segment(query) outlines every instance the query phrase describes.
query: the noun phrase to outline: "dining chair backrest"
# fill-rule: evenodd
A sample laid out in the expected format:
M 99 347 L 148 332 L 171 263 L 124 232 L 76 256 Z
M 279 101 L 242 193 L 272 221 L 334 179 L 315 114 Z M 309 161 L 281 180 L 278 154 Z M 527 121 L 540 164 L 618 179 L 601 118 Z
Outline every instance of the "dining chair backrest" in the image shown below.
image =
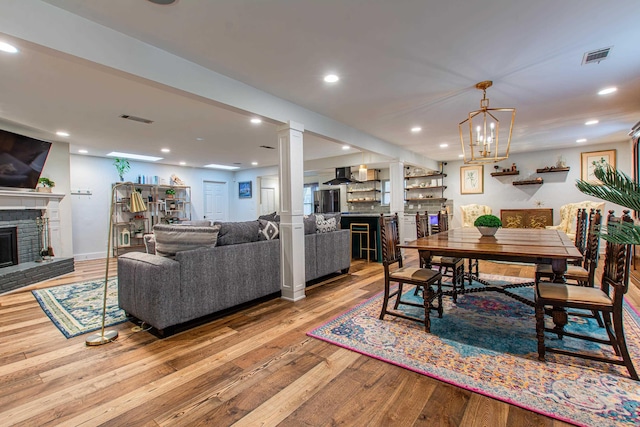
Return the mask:
M 417 238 L 425 237 L 429 235 L 429 229 L 430 231 L 429 222 L 429 216 L 426 210 L 424 214 L 416 213 L 416 226 Z
M 591 209 L 591 213 L 588 217 L 586 209 L 582 208 L 577 210 L 576 219 L 576 226 L 575 245 L 581 253 L 585 254 L 586 247 L 587 243 L 587 232 L 590 227 L 588 224 L 588 218 L 590 221 L 591 216 L 594 212 L 594 209 Z
M 612 287 L 614 293 L 612 297 L 614 304 L 622 307 L 622 299 L 628 288 L 632 251 L 632 244 L 624 243 L 613 243 L 607 240 L 605 252 L 605 261 L 602 276 L 601 285 L 601 289 L 609 295 Z M 614 217 L 614 210 L 610 210 L 607 219 L 607 228 L 610 229 L 623 222 L 633 223 L 633 220 L 629 214 L 630 210 L 624 210 L 622 217 Z
M 599 236 L 601 221 L 601 215 L 600 210 L 592 209 L 589 215 L 589 230 L 587 234 L 584 252 L 583 268 L 589 273 L 588 285 L 592 287 L 594 286 L 595 272 L 598 264 L 599 256 L 599 252 L 600 234 Z
M 447 213 L 443 211 L 439 211 L 438 214 L 438 232 L 441 232 L 448 231 L 449 227 L 448 218 L 449 220 Z
M 399 229 L 398 216 L 397 213 L 390 216 L 380 215 L 380 232 L 381 240 L 383 265 L 385 269 L 385 274 L 388 274 L 388 269 L 391 264 L 398 263 L 398 267 L 402 267 L 402 259 L 401 250 L 399 247 L 400 242 L 399 235 Z

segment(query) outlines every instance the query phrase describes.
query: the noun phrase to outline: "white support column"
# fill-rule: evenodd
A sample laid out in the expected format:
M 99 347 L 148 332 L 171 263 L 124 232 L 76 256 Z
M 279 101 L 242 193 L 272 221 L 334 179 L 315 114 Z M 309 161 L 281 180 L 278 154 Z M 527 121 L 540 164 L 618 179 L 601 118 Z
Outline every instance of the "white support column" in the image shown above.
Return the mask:
M 390 197 L 390 210 L 391 214 L 396 213 L 398 214 L 400 230 L 399 231 L 401 243 L 402 242 L 415 239 L 415 218 L 412 216 L 405 217 L 404 213 L 405 205 L 405 186 L 404 182 L 405 172 L 405 164 L 400 161 L 390 163 L 390 187 L 391 192 Z
M 279 168 L 280 198 L 280 233 L 281 255 L 281 290 L 283 300 L 296 301 L 305 298 L 305 254 L 303 217 L 304 213 L 303 198 L 304 173 L 303 152 L 303 139 L 304 125 L 293 122 L 278 127 Z

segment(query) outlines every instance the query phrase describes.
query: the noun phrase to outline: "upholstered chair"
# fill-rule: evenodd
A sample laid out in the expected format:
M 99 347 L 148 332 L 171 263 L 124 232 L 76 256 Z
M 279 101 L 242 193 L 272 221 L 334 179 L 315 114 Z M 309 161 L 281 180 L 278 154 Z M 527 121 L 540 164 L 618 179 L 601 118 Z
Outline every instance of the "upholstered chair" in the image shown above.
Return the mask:
M 605 212 L 605 202 L 588 201 L 579 202 L 566 204 L 560 207 L 560 218 L 561 216 L 560 224 L 546 227 L 548 229 L 553 229 L 560 230 L 567 234 L 570 239 L 575 239 L 576 231 L 576 222 L 578 209 L 585 209 L 588 213 L 591 209 L 600 210 L 600 212 Z

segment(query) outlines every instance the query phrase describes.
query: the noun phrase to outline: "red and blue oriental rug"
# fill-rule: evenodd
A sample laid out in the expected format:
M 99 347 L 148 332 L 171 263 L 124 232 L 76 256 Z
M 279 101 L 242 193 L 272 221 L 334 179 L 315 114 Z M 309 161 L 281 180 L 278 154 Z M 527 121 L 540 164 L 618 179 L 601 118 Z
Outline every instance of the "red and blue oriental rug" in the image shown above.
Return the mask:
M 554 354 L 547 354 L 547 363 L 537 361 L 534 309 L 496 291 L 459 295 L 457 305 L 448 297 L 444 298 L 444 315 L 442 319 L 432 314 L 431 334 L 425 333 L 423 324 L 391 316 L 379 321 L 382 298 L 380 294 L 308 333 L 308 335 L 357 352 L 526 409 L 577 425 L 590 426 L 640 426 L 640 383 L 630 379 L 624 367 Z M 640 316 L 631 307 L 625 306 L 625 329 L 629 350 L 635 363 L 636 369 L 640 369 Z M 565 337 L 561 342 L 555 335 L 546 334 L 546 342 L 555 347 L 568 347 L 612 355 L 610 347 Z M 604 329 L 598 327 L 594 319 L 570 316 L 570 324 L 567 329 L 607 337 Z M 482 279 L 497 283 L 526 282 L 532 280 L 499 276 L 480 275 Z M 511 290 L 526 298 L 533 300 L 533 287 L 526 287 Z M 420 315 L 422 309 L 406 306 L 399 306 L 405 311 Z M 413 297 L 413 288 L 409 288 L 406 299 Z

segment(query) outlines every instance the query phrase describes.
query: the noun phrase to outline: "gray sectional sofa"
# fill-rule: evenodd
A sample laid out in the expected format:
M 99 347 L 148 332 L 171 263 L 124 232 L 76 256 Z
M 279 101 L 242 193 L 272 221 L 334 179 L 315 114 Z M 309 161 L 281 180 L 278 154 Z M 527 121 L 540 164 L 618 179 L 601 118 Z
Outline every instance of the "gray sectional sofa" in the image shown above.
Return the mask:
M 246 303 L 270 296 L 278 296 L 280 291 L 280 239 L 265 240 L 263 224 L 267 222 L 273 227 L 273 222 L 262 220 L 238 223 L 215 223 L 219 230 L 215 245 L 175 251 L 175 255 L 161 256 L 151 253 L 128 253 L 118 257 L 118 293 L 119 305 L 125 312 L 154 327 L 160 334 L 169 333 L 172 327 Z M 335 272 L 347 273 L 350 265 L 349 241 L 350 235 L 349 230 L 341 230 L 318 232 L 321 228 L 312 227 L 310 221 L 305 219 L 305 274 L 307 282 Z M 160 250 L 160 230 L 155 230 L 159 252 Z M 197 232 L 200 227 L 186 226 L 185 230 Z

